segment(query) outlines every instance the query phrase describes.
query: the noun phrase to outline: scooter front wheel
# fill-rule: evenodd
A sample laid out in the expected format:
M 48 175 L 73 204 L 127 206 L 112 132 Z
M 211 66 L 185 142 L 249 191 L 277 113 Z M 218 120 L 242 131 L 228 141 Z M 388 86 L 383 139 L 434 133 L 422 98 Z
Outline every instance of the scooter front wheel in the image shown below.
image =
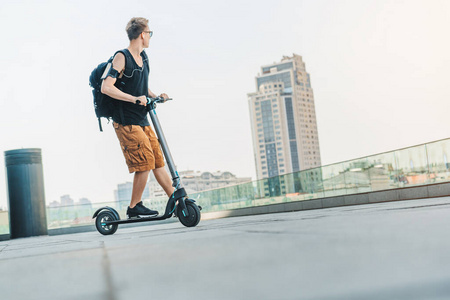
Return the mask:
M 177 209 L 177 216 L 182 224 L 187 227 L 194 227 L 199 223 L 201 216 L 200 210 L 196 204 L 191 202 L 186 202 L 186 206 L 188 213 L 187 217 L 183 215 L 181 207 L 178 204 Z
M 96 227 L 99 233 L 103 234 L 104 235 L 109 235 L 113 234 L 117 231 L 118 225 L 116 224 L 112 224 L 106 225 L 105 222 L 108 221 L 112 221 L 116 220 L 116 218 L 112 212 L 108 211 L 103 211 L 98 214 L 98 215 L 95 222 Z

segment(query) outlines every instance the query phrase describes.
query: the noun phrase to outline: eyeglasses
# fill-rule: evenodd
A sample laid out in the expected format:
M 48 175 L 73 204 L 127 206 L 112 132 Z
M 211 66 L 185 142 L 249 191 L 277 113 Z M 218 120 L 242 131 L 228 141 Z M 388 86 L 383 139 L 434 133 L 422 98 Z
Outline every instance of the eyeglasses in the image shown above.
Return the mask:
M 150 34 L 149 35 L 151 38 L 153 34 L 153 31 L 142 31 Z

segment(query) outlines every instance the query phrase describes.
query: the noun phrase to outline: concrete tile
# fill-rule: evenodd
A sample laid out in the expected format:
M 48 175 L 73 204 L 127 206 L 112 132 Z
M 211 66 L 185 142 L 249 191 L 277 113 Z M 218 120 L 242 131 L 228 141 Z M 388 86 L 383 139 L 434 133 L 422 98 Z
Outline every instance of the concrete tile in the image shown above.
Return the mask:
M 285 203 L 285 208 L 287 212 L 292 211 L 298 211 L 303 210 L 303 201 L 294 201 L 296 202 L 291 202 Z
M 412 187 L 399 189 L 398 192 L 399 200 L 416 199 L 420 199 L 429 197 L 428 196 L 428 190 L 427 186 L 420 186 L 418 187 Z
M 48 230 L 48 234 L 49 236 L 56 235 L 69 234 L 76 233 L 89 232 L 93 231 L 97 231 L 95 225 L 88 225 L 84 226 L 80 226 L 63 228 L 49 229 Z
M 324 198 L 322 200 L 322 207 L 325 208 L 341 206 L 343 206 L 345 205 L 344 200 L 344 196 L 340 196 L 336 197 Z
M 264 214 L 269 213 L 269 209 L 268 206 L 255 206 L 257 207 L 252 207 L 252 214 Z
M 344 196 L 344 201 L 345 205 L 353 205 L 364 204 L 368 204 L 369 202 L 369 194 L 365 193 L 364 194 L 348 195 Z
M 314 199 L 316 200 L 311 200 L 303 201 L 303 210 L 316 209 L 322 208 L 322 200 L 320 199 Z
M 390 201 L 397 201 L 398 199 L 398 191 L 396 190 L 386 190 L 384 191 L 369 193 L 369 203 L 383 202 Z
M 442 184 L 429 185 L 428 187 L 428 196 L 431 197 L 450 196 L 450 183 L 444 183 Z
M 230 210 L 229 217 L 245 216 L 252 215 L 252 207 L 247 207 L 249 208 L 244 208 L 232 210 Z
M 287 211 L 285 209 L 285 203 L 278 203 L 280 204 L 276 204 L 270 205 L 268 206 L 269 212 L 270 213 L 274 213 L 283 212 Z

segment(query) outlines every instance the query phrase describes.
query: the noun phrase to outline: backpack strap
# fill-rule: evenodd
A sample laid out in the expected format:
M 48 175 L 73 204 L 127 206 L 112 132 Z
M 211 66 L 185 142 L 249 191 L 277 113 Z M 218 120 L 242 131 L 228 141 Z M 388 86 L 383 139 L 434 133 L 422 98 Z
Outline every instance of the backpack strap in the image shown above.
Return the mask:
M 98 117 L 99 128 L 102 133 L 103 131 L 100 117 Z
M 144 64 L 145 62 L 148 68 L 150 73 L 149 60 L 148 62 L 148 57 L 145 50 L 142 51 L 142 52 L 144 60 Z
M 118 53 L 122 53 L 124 55 L 125 59 L 125 64 L 124 73 L 126 74 L 130 74 L 132 71 L 132 66 L 133 64 L 131 60 L 131 54 L 127 48 L 126 48 L 116 52 L 115 55 Z M 128 79 L 127 76 L 122 76 L 122 81 L 126 81 Z
M 114 55 L 114 56 L 118 53 L 122 53 L 125 57 L 125 61 L 124 76 L 122 76 L 122 82 L 126 82 L 132 75 L 134 70 L 133 67 L 133 61 L 132 55 L 129 50 L 126 47 L 125 49 L 117 51 Z M 149 64 L 148 57 L 145 51 L 142 51 L 141 53 L 143 57 L 143 61 L 147 66 L 149 69 Z

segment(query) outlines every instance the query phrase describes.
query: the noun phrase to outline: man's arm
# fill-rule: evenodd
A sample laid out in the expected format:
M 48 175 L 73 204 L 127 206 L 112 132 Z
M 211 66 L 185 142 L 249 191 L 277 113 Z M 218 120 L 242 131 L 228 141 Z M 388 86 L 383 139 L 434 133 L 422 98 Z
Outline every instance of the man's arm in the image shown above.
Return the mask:
M 157 95 L 153 93 L 149 88 L 148 90 L 148 95 L 152 98 L 158 97 L 157 96 Z
M 146 105 L 147 101 L 145 94 L 140 96 L 135 96 L 125 93 L 121 91 L 116 87 L 114 85 L 117 79 L 110 76 L 108 76 L 103 80 L 101 88 L 101 92 L 115 99 L 133 103 L 136 103 L 136 100 L 140 100 L 140 105 Z M 116 70 L 120 73 L 124 71 L 125 65 L 125 56 L 119 52 L 115 56 L 112 62 L 112 68 Z
M 148 89 L 148 93 L 150 97 L 154 98 L 158 96 L 157 95 L 153 93 L 150 89 Z M 162 97 L 165 99 L 168 99 L 169 98 L 167 94 L 165 93 L 163 93 L 159 96 Z

